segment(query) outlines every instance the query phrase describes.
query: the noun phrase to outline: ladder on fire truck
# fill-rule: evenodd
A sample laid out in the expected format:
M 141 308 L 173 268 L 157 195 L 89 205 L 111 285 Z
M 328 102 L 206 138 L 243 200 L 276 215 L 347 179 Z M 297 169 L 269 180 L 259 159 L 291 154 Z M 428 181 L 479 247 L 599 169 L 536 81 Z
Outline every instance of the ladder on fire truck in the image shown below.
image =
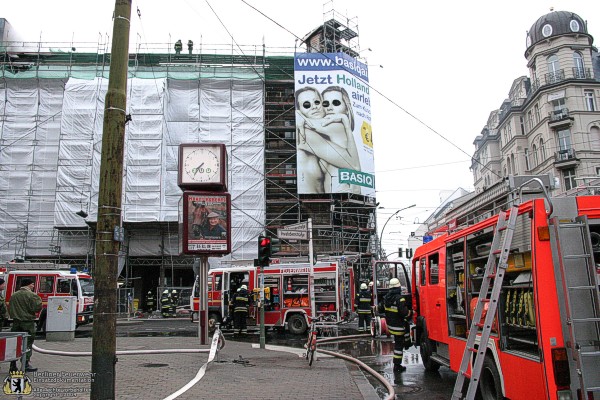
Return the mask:
M 596 269 L 589 227 L 586 215 L 566 221 L 557 217 L 551 219 L 550 226 L 554 228 L 554 234 L 550 237 L 558 254 L 558 259 L 563 291 L 569 338 L 567 345 L 571 350 L 571 356 L 575 362 L 577 367 L 576 371 L 580 389 L 579 398 L 599 398 L 600 394 L 600 297 L 596 275 Z
M 507 212 L 502 210 L 499 214 L 495 232 L 487 261 L 482 283 L 462 359 L 453 391 L 452 400 L 458 400 L 463 398 L 463 387 L 471 358 L 471 354 L 476 354 L 475 361 L 472 366 L 470 380 L 465 398 L 469 400 L 474 399 L 478 384 L 493 323 L 495 317 L 504 277 L 518 213 L 518 206 L 515 205 L 511 207 L 508 219 L 506 218 Z M 486 305 L 488 305 L 484 322 L 480 323 Z M 478 333 L 480 333 L 479 346 L 475 346 Z M 490 294 L 489 289 L 492 279 L 494 284 Z

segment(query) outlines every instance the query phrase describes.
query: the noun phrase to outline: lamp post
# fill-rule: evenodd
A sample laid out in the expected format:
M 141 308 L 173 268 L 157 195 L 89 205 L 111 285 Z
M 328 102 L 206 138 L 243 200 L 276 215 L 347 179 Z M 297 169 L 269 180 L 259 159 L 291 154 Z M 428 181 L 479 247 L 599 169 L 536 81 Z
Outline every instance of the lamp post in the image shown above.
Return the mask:
M 387 220 L 384 224 L 382 229 L 381 231 L 379 243 L 379 249 L 380 259 L 384 258 L 383 257 L 382 243 L 383 235 L 386 226 L 392 218 L 398 214 L 399 212 L 416 206 L 416 204 L 415 204 L 399 209 L 392 214 Z

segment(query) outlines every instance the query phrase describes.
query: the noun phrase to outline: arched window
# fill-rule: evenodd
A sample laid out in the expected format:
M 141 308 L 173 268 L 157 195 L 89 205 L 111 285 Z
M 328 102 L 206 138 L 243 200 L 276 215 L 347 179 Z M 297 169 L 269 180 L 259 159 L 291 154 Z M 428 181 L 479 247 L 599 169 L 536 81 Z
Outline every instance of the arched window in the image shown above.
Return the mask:
M 555 83 L 560 81 L 560 67 L 558 58 L 559 57 L 555 54 L 548 56 L 547 61 L 548 72 L 547 77 L 547 84 Z
M 593 126 L 590 130 L 590 141 L 591 146 L 590 146 L 592 150 L 600 150 L 600 128 L 596 126 Z
M 544 144 L 543 138 L 540 138 L 539 143 L 540 155 L 540 159 L 543 163 L 545 161 L 546 157 L 545 149 Z
M 537 147 L 534 143 L 532 146 L 533 159 L 532 161 L 533 165 L 531 166 L 535 167 L 539 164 Z
M 511 162 L 514 176 L 518 174 L 518 170 L 517 163 L 515 160 L 514 154 L 511 154 Z
M 574 70 L 573 68 L 574 77 L 577 79 L 585 79 L 585 75 L 583 58 L 581 54 L 581 53 L 577 52 L 577 51 L 573 53 Z

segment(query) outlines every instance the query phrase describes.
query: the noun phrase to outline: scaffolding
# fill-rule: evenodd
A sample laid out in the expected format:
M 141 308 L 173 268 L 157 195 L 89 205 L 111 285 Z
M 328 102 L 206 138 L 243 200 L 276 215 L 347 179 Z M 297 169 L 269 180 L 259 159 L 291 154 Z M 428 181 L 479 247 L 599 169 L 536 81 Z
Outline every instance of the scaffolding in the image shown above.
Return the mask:
M 256 237 L 263 232 L 275 236 L 278 228 L 313 218 L 315 253 L 320 259 L 343 258 L 356 268 L 359 276 L 367 276 L 371 263 L 373 238 L 375 234 L 375 198 L 347 193 L 298 195 L 297 176 L 293 49 L 267 49 L 263 46 L 211 46 L 201 43 L 193 54 L 174 54 L 171 43 L 146 47 L 146 53 L 139 44 L 129 60 L 128 111 L 133 117 L 126 130 L 122 224 L 126 232 L 118 265 L 126 279 L 140 269 L 160 267 L 160 282 L 174 281 L 177 269 L 191 275 L 192 257 L 179 255 L 178 201 L 182 193 L 176 185 L 178 144 L 207 141 L 226 142 L 229 158 L 229 185 L 232 196 L 232 255 L 211 261 L 211 264 L 256 257 Z M 15 259 L 84 265 L 93 271 L 103 108 L 110 62 L 109 37 L 100 35 L 97 43 L 2 42 L 0 59 L 0 258 L 4 261 Z M 320 48 L 329 48 L 352 55 L 358 55 L 358 28 L 347 19 L 341 24 L 333 11 L 324 13 Z M 308 244 L 284 242 L 279 257 L 307 261 Z M 207 102 L 219 107 L 204 110 Z M 173 105 L 178 101 L 187 106 L 180 109 Z
M 340 52 L 345 53 L 352 57 L 358 57 L 360 53 L 358 26 L 358 17 L 349 18 L 341 14 L 333 9 L 333 0 L 324 4 L 323 24 L 310 32 L 302 39 L 302 43 L 306 46 L 307 52 L 334 53 Z
M 297 179 L 297 161 L 294 90 L 294 66 L 287 61 L 276 70 L 266 69 L 265 96 L 265 176 L 266 206 L 266 234 L 277 236 L 277 229 L 312 218 L 313 225 L 313 241 L 314 251 L 318 259 L 344 258 L 350 266 L 355 267 L 356 275 L 363 280 L 369 278 L 372 259 L 375 253 L 373 246 L 375 234 L 375 198 L 351 193 L 298 194 Z M 342 16 L 332 9 L 324 11 L 323 24 L 309 32 L 302 41 L 308 52 L 342 52 L 354 57 L 359 56 L 358 26 L 355 18 L 351 19 Z M 283 259 L 308 260 L 308 244 L 300 241 L 282 241 L 281 251 L 274 255 Z M 330 7 L 331 1 L 323 7 Z

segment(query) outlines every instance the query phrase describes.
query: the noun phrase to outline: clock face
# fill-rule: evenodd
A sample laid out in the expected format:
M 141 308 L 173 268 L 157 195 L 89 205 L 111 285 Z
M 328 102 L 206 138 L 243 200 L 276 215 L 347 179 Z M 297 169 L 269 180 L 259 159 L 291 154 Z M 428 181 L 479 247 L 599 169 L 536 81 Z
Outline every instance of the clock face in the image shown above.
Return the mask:
M 223 184 L 222 179 L 222 168 L 224 168 L 222 157 L 222 150 L 220 145 L 185 145 L 181 150 L 180 166 L 181 180 L 181 186 L 186 185 Z

